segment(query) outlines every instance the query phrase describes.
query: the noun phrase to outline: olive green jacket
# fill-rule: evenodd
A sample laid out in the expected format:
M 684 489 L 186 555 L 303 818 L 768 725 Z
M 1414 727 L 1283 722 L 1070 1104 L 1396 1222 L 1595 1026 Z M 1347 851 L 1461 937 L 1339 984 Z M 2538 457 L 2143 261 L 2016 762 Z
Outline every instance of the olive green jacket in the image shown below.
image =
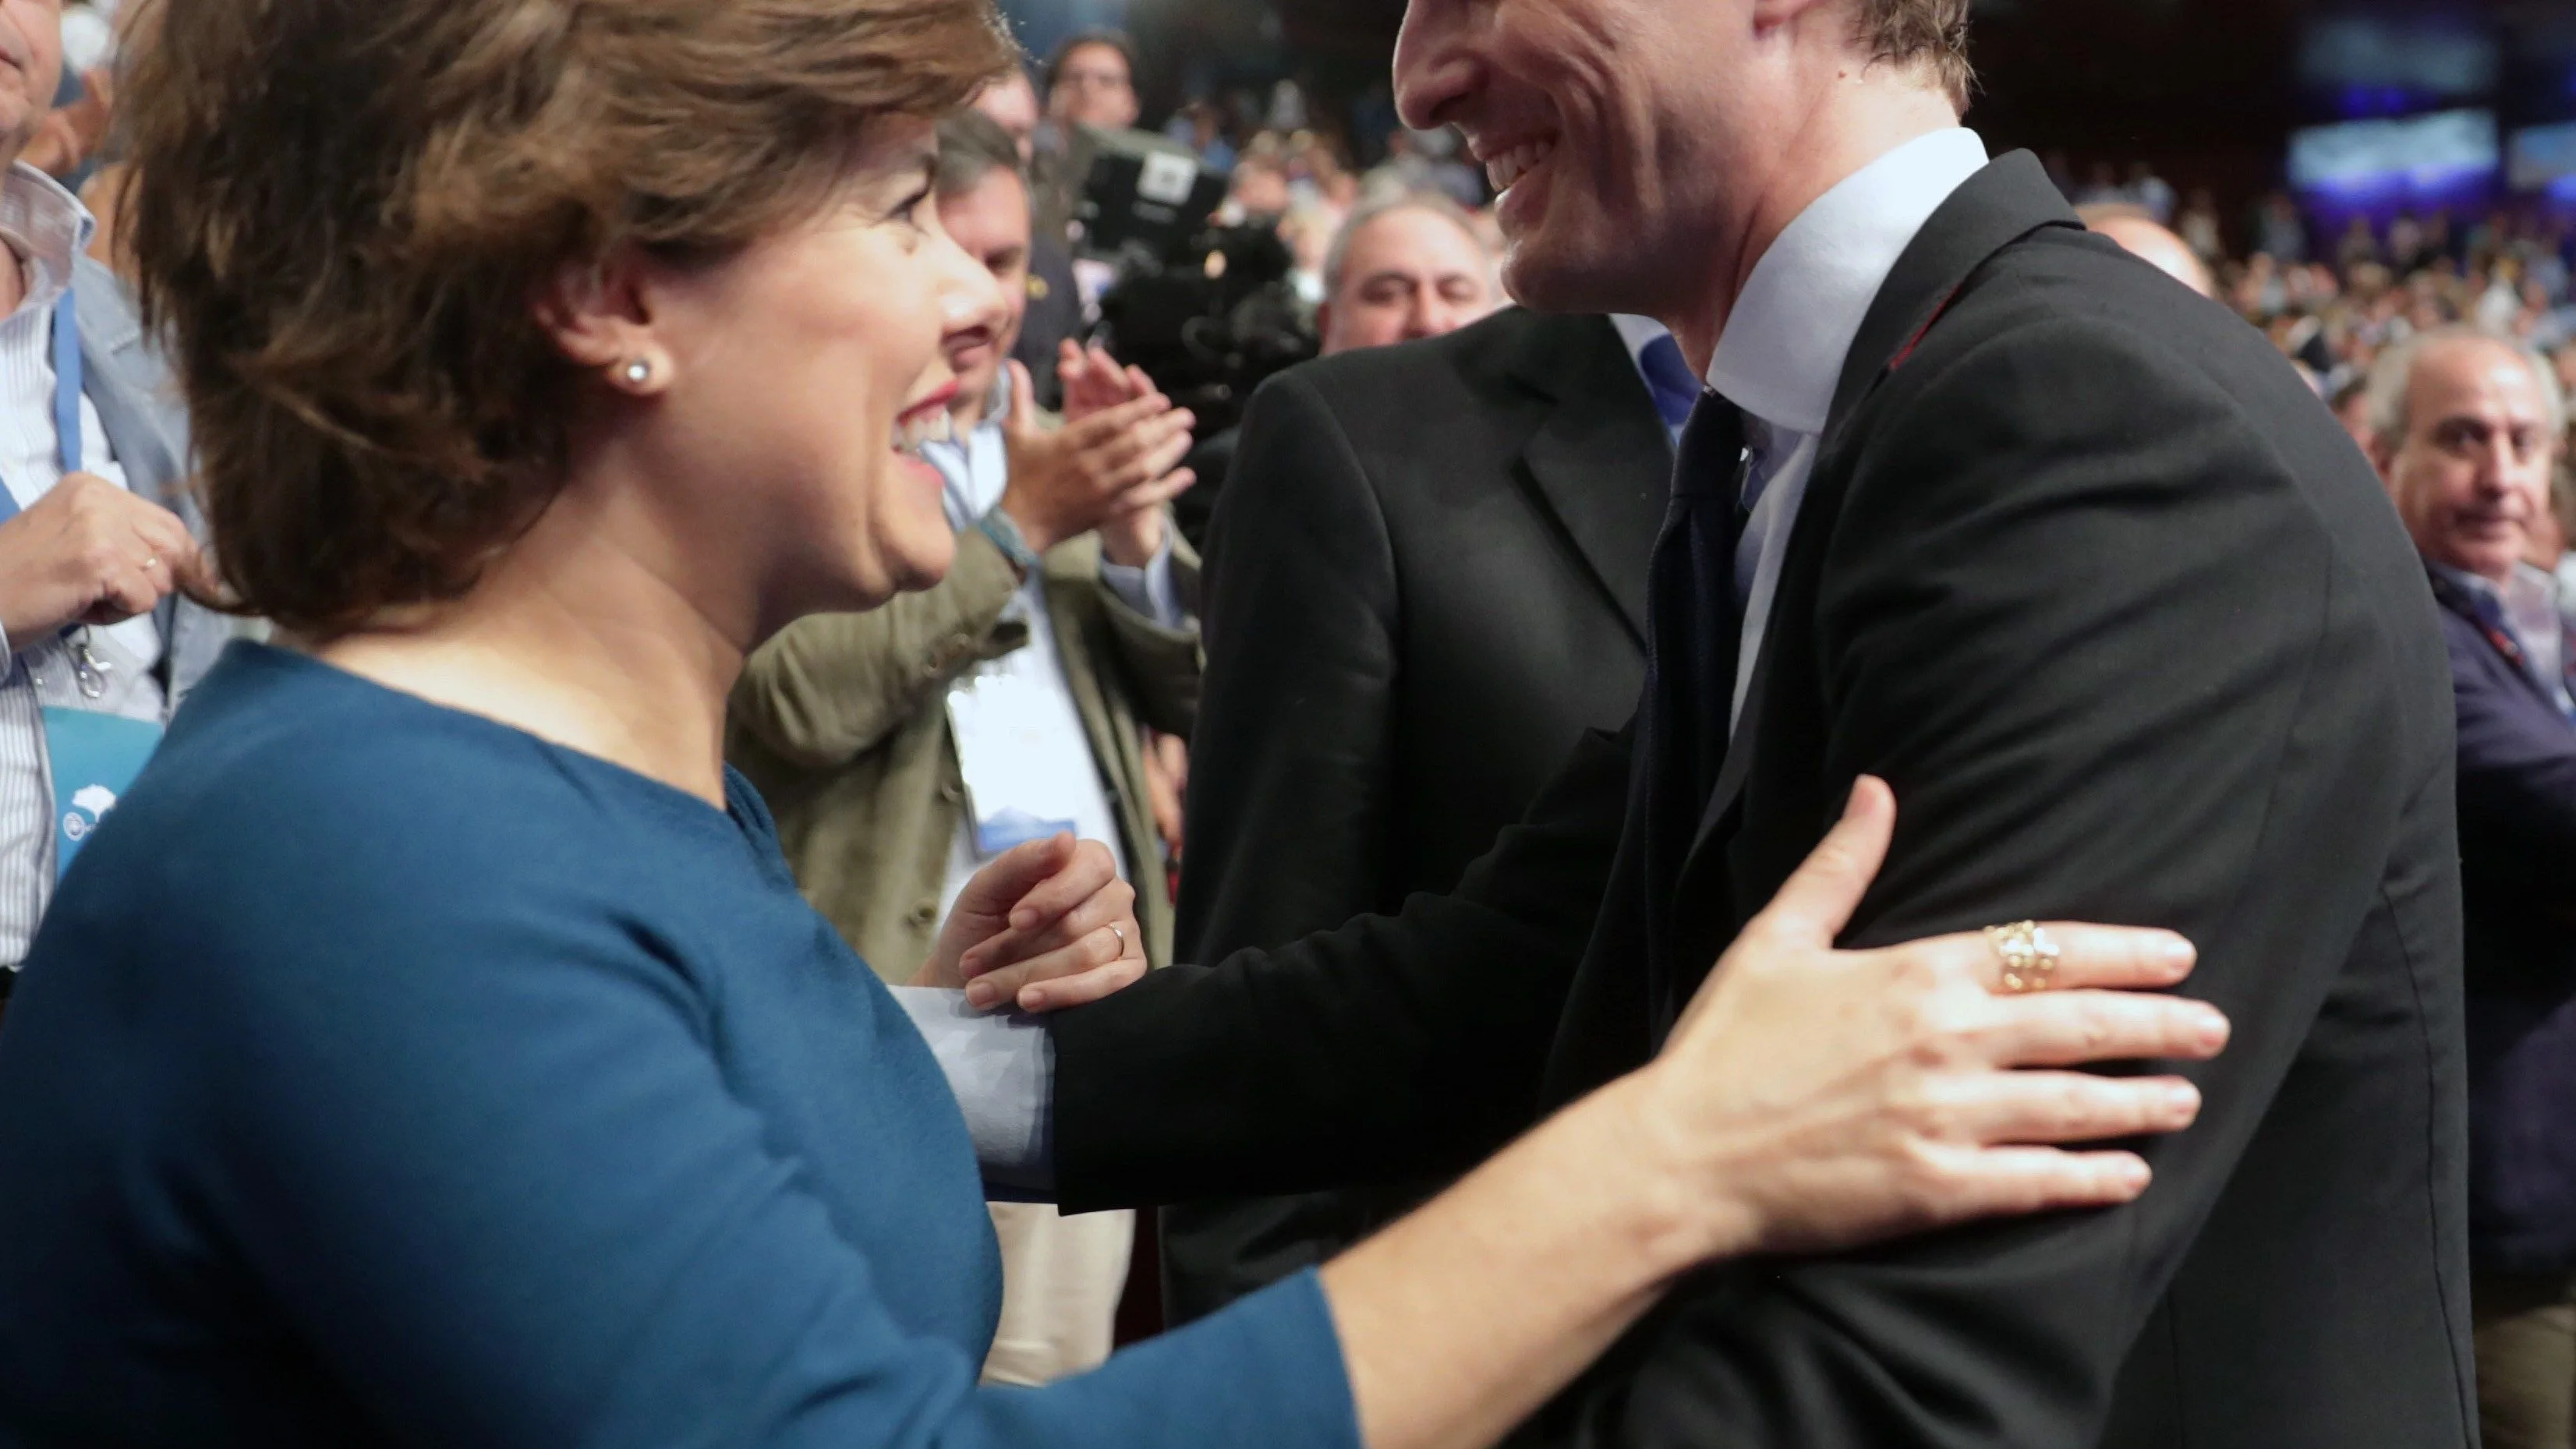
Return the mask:
M 1002 617 L 1021 582 L 1001 552 L 977 530 L 958 535 L 956 561 L 943 583 L 866 613 L 812 616 L 794 623 L 754 653 L 730 702 L 727 756 L 760 790 L 777 818 L 781 843 L 805 895 L 884 979 L 907 981 L 931 953 L 949 854 L 965 810 L 965 792 L 945 706 L 949 685 L 976 663 L 1000 657 L 1027 642 L 1027 623 Z M 1198 707 L 1201 654 L 1196 628 L 1165 630 L 1128 606 L 1101 582 L 1098 538 L 1087 534 L 1053 549 L 1044 559 L 1044 588 L 1070 689 L 1116 812 L 1149 962 L 1159 967 L 1171 957 L 1172 905 L 1145 785 L 1140 725 L 1185 735 Z M 1173 568 L 1183 599 L 1196 598 L 1198 562 L 1174 533 Z

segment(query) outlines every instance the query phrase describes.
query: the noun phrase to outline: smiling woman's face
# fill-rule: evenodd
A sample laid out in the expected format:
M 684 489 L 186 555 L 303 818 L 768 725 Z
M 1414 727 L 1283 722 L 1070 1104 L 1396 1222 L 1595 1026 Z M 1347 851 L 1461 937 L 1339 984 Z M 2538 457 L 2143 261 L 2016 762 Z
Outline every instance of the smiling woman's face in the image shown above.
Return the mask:
M 758 632 L 765 633 L 806 612 L 863 610 L 942 579 L 953 558 L 954 536 L 942 508 L 942 477 L 917 454 L 920 437 L 944 428 L 956 381 L 943 358 L 942 338 L 962 327 L 995 322 L 1002 304 L 992 278 L 943 231 L 929 188 L 935 138 L 929 121 L 898 117 L 871 125 L 845 192 L 822 214 L 782 230 L 713 266 L 659 269 L 646 289 L 652 343 L 667 357 L 668 382 L 642 417 L 688 546 L 759 572 Z

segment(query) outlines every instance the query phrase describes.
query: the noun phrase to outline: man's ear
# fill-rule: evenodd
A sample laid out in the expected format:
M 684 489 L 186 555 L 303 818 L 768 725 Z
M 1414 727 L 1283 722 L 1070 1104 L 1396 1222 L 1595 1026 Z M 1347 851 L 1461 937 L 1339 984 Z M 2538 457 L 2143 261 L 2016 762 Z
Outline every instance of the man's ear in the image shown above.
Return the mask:
M 671 354 L 658 338 L 647 283 L 647 264 L 632 249 L 623 249 L 598 262 L 566 263 L 538 289 L 530 304 L 538 322 L 561 353 L 578 368 L 603 374 L 612 385 L 629 392 L 657 391 L 669 381 L 672 368 Z
M 2399 440 L 2393 440 L 2384 434 L 2374 432 L 2369 450 L 2370 461 L 2379 475 L 2384 490 L 2394 499 L 2397 491 L 2394 470 Z

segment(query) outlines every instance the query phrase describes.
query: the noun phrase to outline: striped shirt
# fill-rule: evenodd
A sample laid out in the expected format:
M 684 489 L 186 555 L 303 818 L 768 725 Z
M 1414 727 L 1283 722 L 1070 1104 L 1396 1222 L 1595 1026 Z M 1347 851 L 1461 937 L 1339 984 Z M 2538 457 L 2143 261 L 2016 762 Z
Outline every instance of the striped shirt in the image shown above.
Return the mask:
M 9 651 L 7 676 L 0 683 L 0 968 L 13 970 L 23 961 L 51 893 L 55 874 L 55 833 L 41 712 L 44 706 L 83 708 L 158 721 L 166 704 L 154 673 L 164 645 L 149 615 L 110 627 L 86 629 L 89 648 L 106 665 L 107 693 L 92 701 L 79 690 L 64 639 L 16 640 L 0 635 L 0 648 Z M 27 294 L 18 309 L 0 321 L 0 481 L 21 509 L 33 506 L 63 478 L 53 406 L 55 387 L 52 348 L 54 306 L 71 280 L 74 256 L 86 245 L 95 223 L 76 198 L 42 174 L 20 163 L 0 176 L 0 237 L 26 276 Z M 93 405 L 81 400 L 84 470 L 121 487 L 128 486 Z

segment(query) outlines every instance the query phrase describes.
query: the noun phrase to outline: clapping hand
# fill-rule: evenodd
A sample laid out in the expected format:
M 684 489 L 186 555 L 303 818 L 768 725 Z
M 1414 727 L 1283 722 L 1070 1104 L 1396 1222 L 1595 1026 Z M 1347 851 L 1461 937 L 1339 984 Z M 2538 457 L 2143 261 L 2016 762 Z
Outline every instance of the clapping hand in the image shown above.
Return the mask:
M 1122 368 L 1108 352 L 1096 344 L 1086 349 L 1068 337 L 1060 346 L 1057 371 L 1063 390 L 1063 414 L 1066 422 L 1075 422 L 1101 411 L 1157 394 L 1158 390 L 1141 369 L 1130 365 Z
M 1071 425 L 1099 413 L 1163 396 L 1141 368 L 1120 365 L 1107 351 L 1096 344 L 1087 349 L 1068 338 L 1061 344 L 1057 369 L 1064 393 L 1064 418 Z M 1111 562 L 1139 568 L 1151 561 L 1164 544 L 1164 505 L 1196 483 L 1195 472 L 1183 467 L 1156 480 L 1153 489 L 1141 491 L 1124 511 L 1099 523 L 1104 550 Z
M 1031 546 L 1042 553 L 1068 539 L 1099 529 L 1111 561 L 1136 567 L 1148 562 L 1160 544 L 1162 506 L 1196 481 L 1191 470 L 1175 468 L 1191 449 L 1194 418 L 1157 391 L 1127 399 L 1050 430 L 1039 423 L 1027 370 L 1014 360 L 1010 365 L 1013 394 L 1012 414 L 1003 428 L 1010 479 L 1000 505 Z M 1092 396 L 1105 396 L 1106 384 L 1084 384 Z
M 1028 1012 L 1046 1012 L 1096 1001 L 1140 980 L 1146 967 L 1133 887 L 1118 878 L 1114 860 L 1104 845 L 1062 834 L 1007 850 L 977 873 L 961 894 L 916 985 L 964 989 L 970 1005 L 982 1011 L 1007 1004 Z

